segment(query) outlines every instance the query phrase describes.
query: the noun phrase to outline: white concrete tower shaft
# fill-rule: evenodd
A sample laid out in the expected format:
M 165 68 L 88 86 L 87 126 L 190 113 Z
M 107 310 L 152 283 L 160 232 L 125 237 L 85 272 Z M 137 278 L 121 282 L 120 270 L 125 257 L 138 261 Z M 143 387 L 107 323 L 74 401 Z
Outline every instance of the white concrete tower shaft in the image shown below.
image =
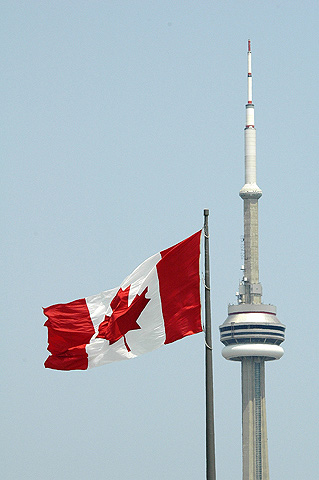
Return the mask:
M 259 280 L 258 237 L 258 200 L 262 194 L 256 180 L 256 135 L 252 94 L 251 44 L 248 40 L 248 100 L 246 106 L 245 146 L 245 184 L 240 191 L 240 196 L 244 202 L 244 276 L 239 286 L 238 299 L 238 305 L 229 305 L 227 319 L 220 327 L 220 339 L 224 346 L 222 353 L 227 360 L 241 361 L 242 400 L 242 454 L 243 480 L 269 480 L 267 433 L 265 392 L 265 361 L 280 359 L 284 352 L 281 344 L 285 338 L 285 326 L 276 318 L 276 306 L 261 304 L 262 290 Z

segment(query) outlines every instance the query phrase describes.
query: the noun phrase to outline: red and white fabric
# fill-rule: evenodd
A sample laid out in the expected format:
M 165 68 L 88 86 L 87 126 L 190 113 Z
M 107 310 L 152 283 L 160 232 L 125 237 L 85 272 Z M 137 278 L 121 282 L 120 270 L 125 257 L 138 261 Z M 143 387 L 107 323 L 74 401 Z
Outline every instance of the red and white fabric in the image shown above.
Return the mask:
M 119 360 L 130 359 L 185 337 L 202 331 L 200 293 L 200 248 L 201 230 L 176 245 L 154 255 L 146 260 L 116 288 L 66 304 L 57 304 L 44 309 L 44 313 L 48 318 L 45 324 L 48 328 L 48 349 L 51 354 L 45 362 L 45 367 L 60 370 L 86 369 Z

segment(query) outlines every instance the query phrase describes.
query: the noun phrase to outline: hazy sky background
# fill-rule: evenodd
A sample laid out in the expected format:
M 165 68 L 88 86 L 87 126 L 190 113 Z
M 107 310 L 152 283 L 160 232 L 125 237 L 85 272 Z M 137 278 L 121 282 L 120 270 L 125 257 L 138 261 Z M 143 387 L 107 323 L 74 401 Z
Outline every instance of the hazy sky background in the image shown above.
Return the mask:
M 241 479 L 241 419 L 240 364 L 222 359 L 218 327 L 226 319 L 228 303 L 235 302 L 241 266 L 242 200 L 237 195 L 244 182 L 244 142 L 247 38 L 252 40 L 253 92 L 257 133 L 257 177 L 264 194 L 260 201 L 260 277 L 264 291 L 263 302 L 276 304 L 280 321 L 287 325 L 285 355 L 280 361 L 267 363 L 266 380 L 270 474 L 272 480 L 317 479 L 318 471 L 318 280 L 318 19 L 318 1 L 104 1 L 25 1 L 1 0 L 1 88 L 2 226 L 3 242 L 1 252 L 3 284 L 1 333 L 2 377 L 1 471 L 5 480 L 102 479 L 154 480 L 205 479 L 204 339 L 201 333 L 138 358 L 82 372 L 62 372 L 43 369 L 48 338 L 41 307 L 90 295 L 115 287 L 145 258 L 182 240 L 201 228 L 203 208 L 210 208 L 210 215 L 217 470 L 218 480 Z

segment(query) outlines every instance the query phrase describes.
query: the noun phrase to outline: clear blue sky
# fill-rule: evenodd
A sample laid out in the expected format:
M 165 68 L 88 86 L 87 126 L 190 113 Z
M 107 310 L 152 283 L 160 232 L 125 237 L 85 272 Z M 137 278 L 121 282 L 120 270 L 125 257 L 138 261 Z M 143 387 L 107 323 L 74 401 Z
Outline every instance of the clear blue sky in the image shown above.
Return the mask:
M 245 122 L 247 38 L 252 40 L 255 115 L 257 132 L 257 177 L 264 194 L 260 201 L 260 276 L 264 291 L 264 302 L 277 305 L 279 318 L 287 327 L 285 354 L 280 361 L 267 363 L 267 405 L 270 471 L 272 480 L 316 479 L 318 472 L 318 322 L 316 315 L 318 300 L 318 1 L 310 1 L 106 1 L 1 1 L 1 76 L 2 242 L 1 401 L 1 471 L 6 480 L 100 479 L 157 480 L 205 478 L 204 339 L 201 333 L 139 358 L 83 372 L 58 372 L 43 369 L 48 338 L 41 307 L 87 296 L 118 285 L 144 259 L 201 229 L 203 208 L 210 208 L 217 468 L 218 480 L 241 479 L 241 426 L 240 365 L 222 359 L 218 327 L 227 318 L 227 304 L 235 301 L 241 266 L 242 202 L 238 195 L 244 179 L 243 132 Z

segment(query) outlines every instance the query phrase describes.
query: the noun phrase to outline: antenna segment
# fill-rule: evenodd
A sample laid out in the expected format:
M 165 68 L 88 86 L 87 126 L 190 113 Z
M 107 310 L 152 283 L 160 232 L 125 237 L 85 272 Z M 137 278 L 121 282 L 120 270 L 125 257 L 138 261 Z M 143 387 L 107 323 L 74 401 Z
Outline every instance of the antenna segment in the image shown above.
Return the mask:
M 256 182 L 256 133 L 254 117 L 254 105 L 252 102 L 252 80 L 251 57 L 251 43 L 248 39 L 248 51 L 247 55 L 248 75 L 247 81 L 248 99 L 246 106 L 246 125 L 244 130 L 245 146 L 245 183 L 239 194 L 244 201 L 244 249 L 245 253 L 244 264 L 244 275 L 242 283 L 239 290 L 239 303 L 250 303 L 261 304 L 262 287 L 259 281 L 258 237 L 258 199 L 262 196 L 262 192 Z

